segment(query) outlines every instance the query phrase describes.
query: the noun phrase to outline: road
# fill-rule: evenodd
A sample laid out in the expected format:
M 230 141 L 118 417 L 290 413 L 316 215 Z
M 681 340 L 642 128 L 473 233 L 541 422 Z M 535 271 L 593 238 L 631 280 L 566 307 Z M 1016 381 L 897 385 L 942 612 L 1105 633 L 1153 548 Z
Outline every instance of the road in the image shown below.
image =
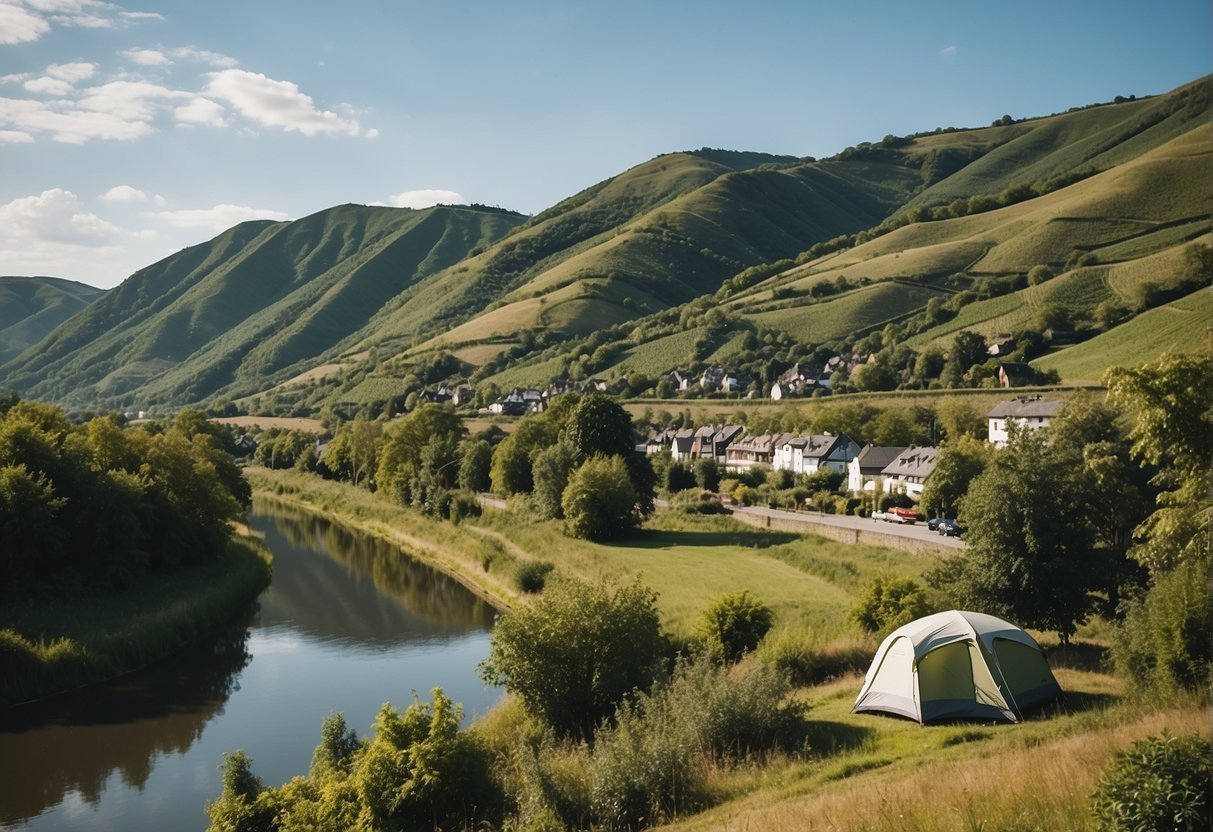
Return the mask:
M 833 515 L 775 509 L 755 506 L 750 507 L 732 506 L 734 513 L 746 513 L 758 516 L 766 516 L 790 522 L 800 523 L 810 529 L 815 525 L 821 525 L 854 530 L 869 531 L 919 540 L 939 547 L 962 549 L 967 545 L 962 539 L 942 536 L 928 529 L 925 521 L 913 524 L 902 524 L 880 521 L 848 515 Z

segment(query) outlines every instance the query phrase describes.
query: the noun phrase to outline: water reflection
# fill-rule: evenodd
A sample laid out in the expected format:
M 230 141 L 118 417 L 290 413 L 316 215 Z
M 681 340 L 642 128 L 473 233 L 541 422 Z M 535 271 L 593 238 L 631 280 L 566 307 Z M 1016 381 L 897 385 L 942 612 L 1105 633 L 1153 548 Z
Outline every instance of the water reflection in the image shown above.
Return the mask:
M 181 653 L 168 662 L 117 681 L 0 714 L 0 826 L 32 830 L 113 829 L 125 832 L 206 829 L 202 807 L 220 792 L 218 765 L 223 753 L 243 747 L 254 760 L 254 771 L 268 783 L 279 784 L 306 772 L 325 716 L 344 711 L 350 724 L 363 736 L 384 700 L 406 706 L 414 689 L 424 696 L 436 685 L 464 704 L 467 717 L 486 711 L 501 693 L 482 684 L 475 667 L 486 655 L 494 609 L 455 581 L 407 557 L 400 549 L 315 517 L 259 502 L 249 525 L 264 535 L 275 558 L 273 581 L 250 616 L 206 646 Z
M 113 773 L 128 787 L 141 790 L 147 782 L 157 756 L 184 754 L 199 738 L 207 722 L 218 713 L 238 685 L 236 679 L 252 658 L 247 648 L 252 609 L 245 618 L 220 634 L 212 644 L 186 651 L 169 662 L 105 685 L 78 691 L 54 699 L 0 712 L 0 754 L 4 797 L 0 802 L 0 822 L 10 824 L 30 819 L 59 803 L 67 792 L 75 792 L 88 804 L 96 805 Z
M 258 500 L 250 525 L 264 537 L 276 556 L 272 589 L 263 597 L 259 625 L 269 627 L 285 622 L 318 639 L 351 641 L 366 645 L 394 646 L 405 636 L 414 641 L 490 629 L 495 613 L 491 605 L 473 595 L 458 582 L 424 564 L 404 555 L 399 546 L 353 531 L 318 516 L 303 514 L 267 500 Z M 279 557 L 280 553 L 295 555 L 304 552 L 322 552 L 330 562 L 296 556 Z

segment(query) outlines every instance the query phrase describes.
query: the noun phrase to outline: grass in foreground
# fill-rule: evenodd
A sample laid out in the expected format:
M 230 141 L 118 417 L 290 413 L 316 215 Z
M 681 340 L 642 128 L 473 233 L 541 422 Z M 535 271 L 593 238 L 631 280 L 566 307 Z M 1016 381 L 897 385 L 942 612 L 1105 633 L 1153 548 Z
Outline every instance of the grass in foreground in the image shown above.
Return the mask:
M 223 557 L 213 563 L 182 569 L 146 580 L 124 593 L 98 597 L 74 599 L 36 605 L 17 603 L 0 606 L 0 657 L 6 672 L 0 680 L 0 708 L 37 699 L 128 673 L 153 663 L 185 645 L 205 637 L 247 609 L 270 581 L 270 556 L 264 545 L 252 537 L 231 540 Z

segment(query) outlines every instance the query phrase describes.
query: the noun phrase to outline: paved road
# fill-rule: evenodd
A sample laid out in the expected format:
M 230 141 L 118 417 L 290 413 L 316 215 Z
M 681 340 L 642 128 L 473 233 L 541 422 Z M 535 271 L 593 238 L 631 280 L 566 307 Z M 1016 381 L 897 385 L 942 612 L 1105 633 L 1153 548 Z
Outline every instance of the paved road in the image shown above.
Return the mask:
M 739 513 L 747 513 L 759 516 L 766 516 L 803 524 L 807 527 L 822 525 L 850 529 L 857 529 L 921 540 L 942 547 L 962 549 L 968 544 L 958 538 L 942 536 L 928 529 L 925 521 L 913 524 L 901 524 L 879 521 L 848 515 L 831 515 L 756 507 L 732 506 L 733 511 Z
M 804 525 L 807 531 L 816 525 L 822 525 L 848 529 L 870 531 L 920 540 L 940 547 L 961 549 L 966 548 L 966 543 L 958 538 L 942 536 L 928 529 L 925 522 L 910 524 L 899 524 L 846 515 L 830 515 L 757 507 L 731 506 L 734 512 L 775 518 Z M 498 508 L 505 508 L 505 501 L 490 494 L 479 494 L 478 498 L 482 505 Z M 655 502 L 658 507 L 667 507 L 668 501 L 658 498 Z

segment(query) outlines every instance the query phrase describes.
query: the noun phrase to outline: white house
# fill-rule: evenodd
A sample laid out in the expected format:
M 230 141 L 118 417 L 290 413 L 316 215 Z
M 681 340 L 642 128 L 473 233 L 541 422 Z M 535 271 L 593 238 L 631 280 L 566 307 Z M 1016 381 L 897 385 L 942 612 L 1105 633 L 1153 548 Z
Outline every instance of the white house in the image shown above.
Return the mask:
M 895 460 L 882 470 L 881 475 L 884 479 L 886 490 L 903 492 L 915 500 L 921 497 L 924 483 L 933 471 L 935 467 L 939 451 L 937 447 L 926 447 L 910 446 L 902 451 Z
M 988 414 L 988 441 L 996 447 L 1001 448 L 1006 446 L 1009 438 L 1010 426 L 1014 424 L 1031 431 L 1046 428 L 1061 410 L 1063 401 L 1054 399 L 1045 399 L 1038 395 L 999 403 Z
M 848 490 L 857 493 L 875 490 L 882 479 L 883 470 L 898 458 L 907 448 L 903 446 L 878 446 L 866 445 L 848 464 Z
M 849 463 L 859 452 L 859 446 L 845 434 L 833 435 L 826 434 L 805 436 L 788 436 L 775 445 L 771 466 L 775 470 L 790 470 L 797 474 L 811 474 L 823 468 L 845 472 Z

